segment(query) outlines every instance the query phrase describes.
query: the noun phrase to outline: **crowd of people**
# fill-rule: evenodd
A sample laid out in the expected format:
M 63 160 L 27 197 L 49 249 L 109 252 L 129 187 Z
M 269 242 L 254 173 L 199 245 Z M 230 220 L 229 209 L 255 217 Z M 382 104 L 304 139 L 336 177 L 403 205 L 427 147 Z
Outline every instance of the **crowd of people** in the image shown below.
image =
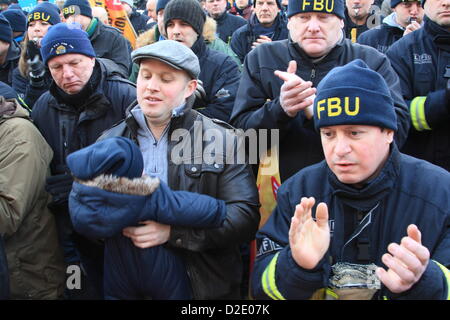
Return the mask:
M 12 0 L 0 0 L 0 299 L 184 299 L 406 299 L 450 299 L 450 19 L 450 0 L 176 0 L 120 1 L 136 36 L 133 41 L 112 25 L 106 8 L 93 6 L 89 0 L 40 1 L 27 12 Z M 276 154 L 276 172 L 264 173 L 261 154 Z M 261 175 L 268 175 L 272 199 L 262 196 Z M 78 268 L 81 286 L 67 286 L 73 267 Z M 264 130 L 276 133 L 267 142 Z

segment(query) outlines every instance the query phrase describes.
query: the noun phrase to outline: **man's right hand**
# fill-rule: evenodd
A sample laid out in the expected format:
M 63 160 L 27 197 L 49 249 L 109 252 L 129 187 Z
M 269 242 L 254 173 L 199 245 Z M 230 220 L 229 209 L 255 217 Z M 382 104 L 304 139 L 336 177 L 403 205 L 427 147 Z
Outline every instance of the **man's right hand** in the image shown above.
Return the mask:
M 300 267 L 309 270 L 314 269 L 327 252 L 330 242 L 330 231 L 328 223 L 328 209 L 326 203 L 319 203 L 317 207 L 315 221 L 312 217 L 312 209 L 316 200 L 312 197 L 309 198 L 303 197 L 297 206 L 291 222 L 289 233 L 289 242 L 293 258 Z
M 277 70 L 273 73 L 285 82 L 281 87 L 280 96 L 280 104 L 284 111 L 291 117 L 295 117 L 299 111 L 303 110 L 312 105 L 315 97 L 316 89 L 312 87 L 312 82 L 308 81 L 305 81 L 295 74 L 297 69 L 297 62 L 292 60 L 289 64 L 288 68 L 286 72 Z M 308 119 L 313 115 L 307 114 Z
M 412 21 L 405 29 L 403 36 L 404 36 L 412 32 L 421 28 L 421 25 L 416 21 Z

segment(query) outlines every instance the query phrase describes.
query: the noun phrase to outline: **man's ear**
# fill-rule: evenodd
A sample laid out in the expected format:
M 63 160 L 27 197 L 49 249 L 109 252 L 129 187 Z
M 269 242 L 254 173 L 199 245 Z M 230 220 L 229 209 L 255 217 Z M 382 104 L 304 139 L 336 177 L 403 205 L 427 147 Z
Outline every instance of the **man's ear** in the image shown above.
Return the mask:
M 394 137 L 394 131 L 390 129 L 385 129 L 386 131 L 387 137 L 387 141 L 390 145 L 393 141 Z
M 198 83 L 197 80 L 193 79 L 189 80 L 186 87 L 187 87 L 186 94 L 185 93 L 185 98 L 187 98 L 192 95 L 195 91 L 197 87 Z

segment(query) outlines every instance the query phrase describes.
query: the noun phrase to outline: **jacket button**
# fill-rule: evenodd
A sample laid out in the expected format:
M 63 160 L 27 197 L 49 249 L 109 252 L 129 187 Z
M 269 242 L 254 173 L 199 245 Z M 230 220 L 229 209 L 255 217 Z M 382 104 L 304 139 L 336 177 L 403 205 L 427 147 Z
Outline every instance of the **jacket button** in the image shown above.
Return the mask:
M 191 170 L 191 171 L 195 173 L 196 171 L 197 173 L 197 168 L 196 167 L 192 167 Z
M 176 245 L 179 246 L 183 245 L 182 244 L 182 239 L 178 238 L 176 241 Z
M 215 163 L 214 166 L 214 168 L 218 169 L 220 167 L 219 164 Z

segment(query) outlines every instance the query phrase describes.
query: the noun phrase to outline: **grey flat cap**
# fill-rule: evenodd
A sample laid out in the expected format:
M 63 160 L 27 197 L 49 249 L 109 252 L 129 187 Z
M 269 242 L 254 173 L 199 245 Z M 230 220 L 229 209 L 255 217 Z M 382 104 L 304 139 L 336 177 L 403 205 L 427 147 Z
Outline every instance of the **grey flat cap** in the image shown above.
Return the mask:
M 169 40 L 162 40 L 157 42 L 140 48 L 133 51 L 131 55 L 132 61 L 135 63 L 140 64 L 141 59 L 157 59 L 179 70 L 184 70 L 194 79 L 198 79 L 200 72 L 200 65 L 197 57 L 191 49 L 177 41 Z

